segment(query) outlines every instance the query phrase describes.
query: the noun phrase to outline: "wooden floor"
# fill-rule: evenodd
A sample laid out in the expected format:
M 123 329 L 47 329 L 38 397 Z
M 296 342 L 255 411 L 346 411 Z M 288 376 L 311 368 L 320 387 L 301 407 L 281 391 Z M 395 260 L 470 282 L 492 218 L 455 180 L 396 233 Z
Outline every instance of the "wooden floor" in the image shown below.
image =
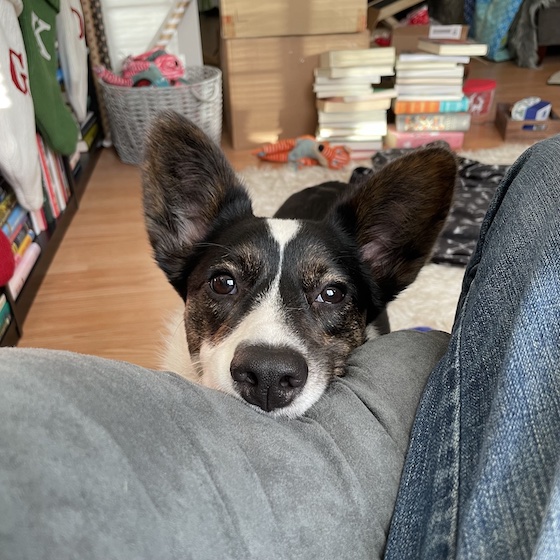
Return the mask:
M 136 168 L 121 163 L 112 150 L 104 150 L 82 201 L 80 209 L 73 221 L 44 281 L 25 324 L 20 346 L 30 347 L 34 346 L 69 350 L 128 361 L 148 367 L 157 367 L 163 318 L 179 304 L 179 299 L 153 262 L 145 234 L 141 209 L 139 173 Z M 496 99 L 501 102 L 513 102 L 523 97 L 535 95 L 552 102 L 555 109 L 560 110 L 560 86 L 546 86 L 548 75 L 560 69 L 560 56 L 547 57 L 539 70 L 522 69 L 509 62 L 497 64 L 475 61 L 471 63 L 470 77 L 488 77 L 498 80 Z M 464 149 L 480 149 L 498 146 L 503 142 L 493 124 L 472 125 L 466 139 Z M 239 170 L 256 163 L 250 152 L 233 152 L 225 138 L 224 149 L 235 168 Z

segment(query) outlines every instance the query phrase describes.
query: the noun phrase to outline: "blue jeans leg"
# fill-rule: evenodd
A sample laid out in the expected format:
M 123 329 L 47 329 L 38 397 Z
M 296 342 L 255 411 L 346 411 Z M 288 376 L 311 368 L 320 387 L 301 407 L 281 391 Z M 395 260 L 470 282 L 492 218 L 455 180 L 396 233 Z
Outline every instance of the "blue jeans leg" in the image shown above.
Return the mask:
M 386 550 L 386 560 L 467 558 L 500 560 L 532 558 L 538 560 L 560 558 L 560 135 L 534 145 L 517 160 L 501 183 L 483 224 L 477 248 L 467 268 L 448 351 L 432 373 L 418 409 Z

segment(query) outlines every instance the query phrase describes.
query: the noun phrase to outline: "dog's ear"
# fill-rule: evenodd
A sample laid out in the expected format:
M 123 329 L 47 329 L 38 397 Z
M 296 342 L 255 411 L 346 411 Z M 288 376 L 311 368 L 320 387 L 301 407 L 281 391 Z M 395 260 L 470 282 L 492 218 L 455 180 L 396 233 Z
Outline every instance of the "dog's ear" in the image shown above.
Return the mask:
M 335 208 L 330 218 L 339 222 L 357 241 L 364 262 L 381 288 L 387 303 L 391 301 L 396 295 L 413 281 L 431 253 L 434 243 L 444 224 L 450 208 L 457 174 L 456 157 L 447 149 L 438 147 L 419 149 L 390 163 L 348 193 Z
M 205 133 L 184 117 L 173 111 L 166 111 L 159 114 L 150 126 L 145 147 L 142 175 L 144 212 L 148 236 L 154 251 L 156 261 L 177 291 L 184 297 L 184 273 L 186 264 L 197 244 L 203 241 L 217 224 L 252 214 L 250 199 L 219 147 L 207 137 Z

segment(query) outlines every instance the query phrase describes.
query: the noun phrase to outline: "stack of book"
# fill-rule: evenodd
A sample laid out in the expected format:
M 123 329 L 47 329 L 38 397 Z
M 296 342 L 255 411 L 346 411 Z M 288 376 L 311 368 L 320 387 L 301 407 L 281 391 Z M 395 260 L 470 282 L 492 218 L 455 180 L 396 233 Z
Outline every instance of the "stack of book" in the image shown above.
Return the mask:
M 37 233 L 47 230 L 50 224 L 57 220 L 66 208 L 71 195 L 70 186 L 67 179 L 63 163 L 61 156 L 57 154 L 47 146 L 39 134 L 37 133 L 36 137 L 37 141 L 42 178 L 42 182 L 44 198 L 44 204 L 41 209 L 30 213 L 34 228 Z
M 7 286 L 13 299 L 17 299 L 29 275 L 40 255 L 42 248 L 38 238 L 41 233 L 54 227 L 55 222 L 64 212 L 70 199 L 71 193 L 61 156 L 53 152 L 44 142 L 38 133 L 36 137 L 38 148 L 42 180 L 44 203 L 41 209 L 29 212 L 18 202 L 13 191 L 6 182 L 0 179 L 0 229 L 10 242 L 16 266 L 15 271 Z M 0 327 L 7 327 L 5 317 Z
M 369 157 L 383 146 L 383 138 L 387 132 L 387 112 L 396 93 L 396 89 L 378 87 L 384 77 L 394 76 L 395 49 L 391 47 L 324 52 L 320 57 L 319 67 L 315 69 L 315 82 L 313 88 L 317 98 L 318 122 L 316 136 L 318 141 L 327 141 L 334 145 L 343 145 L 349 150 L 353 159 L 364 159 Z
M 0 226 L 1 230 L 11 244 L 12 252 L 16 265 L 14 274 L 8 282 L 7 286 L 13 298 L 17 298 L 31 270 L 35 264 L 41 251 L 41 247 L 36 241 L 37 233 L 33 226 L 32 220 L 29 213 L 18 203 L 14 193 L 4 182 L 0 187 Z M 9 308 L 3 299 L 3 308 L 0 327 L 0 334 L 3 335 L 10 322 Z
M 469 42 L 454 42 L 454 49 L 450 52 L 437 46 L 449 43 L 448 41 L 420 40 L 417 47 L 425 52 L 400 54 L 396 64 L 396 84 L 397 96 L 393 104 L 393 111 L 395 115 L 395 125 L 388 130 L 387 143 L 388 147 L 415 147 L 436 140 L 446 140 L 453 149 L 459 149 L 463 146 L 464 134 L 470 127 L 471 117 L 468 108 L 468 100 L 463 91 L 465 67 L 470 61 L 470 57 L 479 54 L 484 54 L 486 46 Z

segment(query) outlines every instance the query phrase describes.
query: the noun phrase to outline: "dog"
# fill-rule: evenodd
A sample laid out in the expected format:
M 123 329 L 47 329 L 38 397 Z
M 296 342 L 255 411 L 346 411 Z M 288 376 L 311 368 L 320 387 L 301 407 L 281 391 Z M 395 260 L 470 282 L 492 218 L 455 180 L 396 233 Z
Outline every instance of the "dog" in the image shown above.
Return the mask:
M 455 156 L 442 147 L 421 149 L 399 159 L 355 185 L 339 185 L 332 190 L 328 207 L 317 213 L 317 204 L 312 204 L 307 218 L 297 198 L 287 202 L 273 218 L 255 217 L 248 194 L 219 147 L 189 120 L 170 110 L 158 115 L 148 131 L 142 174 L 144 214 L 148 236 L 157 263 L 183 301 L 184 329 L 178 329 L 168 353 L 167 367 L 203 384 L 236 396 L 263 413 L 293 418 L 301 415 L 319 399 L 332 379 L 345 374 L 348 355 L 368 339 L 378 335 L 374 321 L 383 317 L 388 303 L 413 281 L 428 258 L 449 211 L 457 173 Z M 285 214 L 295 206 L 298 211 L 295 220 Z

